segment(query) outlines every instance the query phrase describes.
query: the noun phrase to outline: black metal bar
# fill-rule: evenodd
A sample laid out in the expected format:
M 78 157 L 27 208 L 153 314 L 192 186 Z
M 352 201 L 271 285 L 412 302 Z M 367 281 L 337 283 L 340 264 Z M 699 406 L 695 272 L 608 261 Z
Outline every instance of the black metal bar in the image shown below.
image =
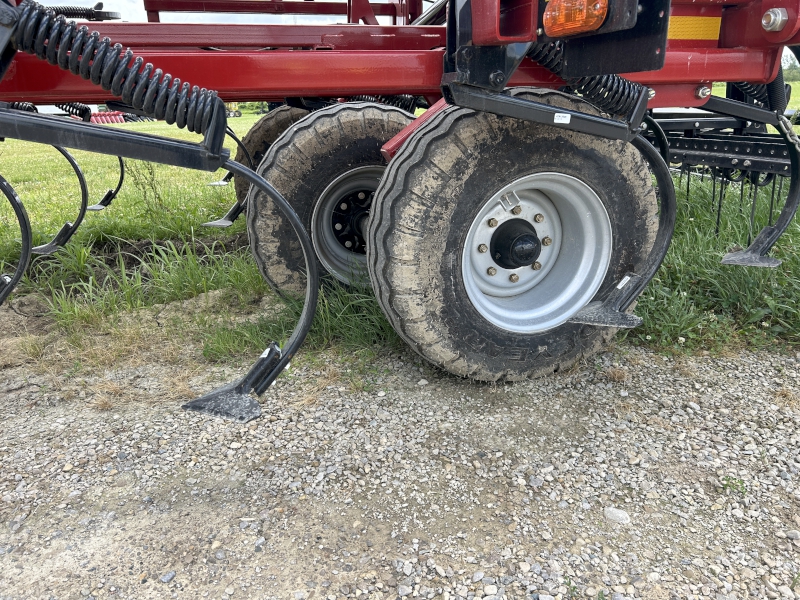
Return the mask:
M 716 113 L 734 117 L 754 122 L 764 123 L 778 127 L 778 115 L 774 112 L 736 101 L 709 95 L 708 101 L 700 108 Z
M 488 92 L 476 87 L 452 83 L 447 86 L 453 103 L 468 108 L 545 124 L 556 127 L 611 139 L 630 141 L 636 134 L 631 131 L 626 123 L 544 104 L 504 94 Z
M 655 119 L 664 131 L 679 131 L 740 129 L 746 126 L 746 122 L 742 120 L 728 117 L 702 117 L 693 119 L 687 117 L 675 118 L 663 117 L 659 116 Z
M 230 153 L 224 149 L 216 156 L 203 145 L 88 123 L 43 115 L 11 110 L 0 105 L 0 136 L 105 154 L 206 171 L 214 171 L 223 166 Z

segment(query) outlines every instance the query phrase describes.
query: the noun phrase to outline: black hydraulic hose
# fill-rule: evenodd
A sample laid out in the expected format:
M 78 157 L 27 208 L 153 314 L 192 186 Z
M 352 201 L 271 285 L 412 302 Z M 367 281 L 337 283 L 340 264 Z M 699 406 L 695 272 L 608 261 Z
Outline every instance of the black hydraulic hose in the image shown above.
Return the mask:
M 20 6 L 19 20 L 12 36 L 12 42 L 16 50 L 28 53 L 81 77 L 121 98 L 123 102 L 156 118 L 200 134 L 206 134 L 214 118 L 214 113 L 225 109 L 216 92 L 191 86 L 154 67 L 128 49 L 123 52 L 121 44 L 113 44 L 107 36 L 101 39 L 98 32 L 90 32 L 86 26 L 80 26 L 30 0 L 25 0 Z
M 255 170 L 257 166 L 254 162 L 253 159 L 248 150 L 243 143 L 235 133 L 232 128 L 228 127 L 226 129 L 226 134 L 234 140 L 238 147 L 242 152 L 247 161 L 248 166 L 251 170 Z
M 64 15 L 67 19 L 76 19 L 92 21 L 100 21 L 121 19 L 121 13 L 115 12 L 103 11 L 103 3 L 99 2 L 93 7 L 80 7 L 58 6 L 46 7 L 56 14 Z

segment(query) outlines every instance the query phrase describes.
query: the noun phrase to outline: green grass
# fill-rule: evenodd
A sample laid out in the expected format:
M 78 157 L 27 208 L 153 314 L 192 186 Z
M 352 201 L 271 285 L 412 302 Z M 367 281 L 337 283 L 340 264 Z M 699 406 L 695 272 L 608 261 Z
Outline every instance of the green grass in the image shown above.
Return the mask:
M 207 185 L 222 178 L 224 171 L 211 173 L 126 159 L 126 180 L 120 193 L 109 208 L 99 213 L 89 213 L 73 239 L 73 243 L 87 246 L 115 239 L 135 240 L 168 239 L 191 236 L 193 227 L 221 216 L 234 201 L 233 186 L 217 187 Z M 8 139 L 0 145 L 0 172 L 13 185 L 26 207 L 33 227 L 35 245 L 49 241 L 66 221 L 75 221 L 80 196 L 77 179 L 68 163 L 53 147 Z M 119 172 L 117 157 L 71 150 L 87 179 L 90 204 L 99 201 L 106 191 L 116 186 Z M 126 130 L 165 136 L 196 142 L 201 140 L 200 136 L 157 122 L 118 125 Z M 17 232 L 10 224 L 11 212 L 4 207 L 0 212 L 0 261 L 13 254 Z M 243 136 L 259 115 L 249 115 L 228 120 L 237 135 Z M 232 233 L 205 229 L 204 237 L 224 238 Z M 237 222 L 234 231 L 242 231 L 243 224 Z M 235 155 L 235 149 L 230 141 L 225 144 Z
M 128 160 L 129 178 L 111 207 L 100 213 L 90 213 L 72 241 L 53 256 L 35 258 L 17 294 L 39 293 L 49 300 L 55 320 L 73 336 L 108 324 L 132 310 L 183 300 L 218 289 L 224 294 L 225 314 L 206 314 L 193 334 L 202 341 L 207 360 L 227 360 L 261 351 L 270 340 L 285 341 L 297 320 L 301 306 L 297 303 L 277 303 L 269 314 L 253 315 L 253 303 L 269 293 L 245 247 L 243 219 L 227 230 L 200 228 L 200 223 L 221 216 L 234 200 L 233 186 L 209 187 L 207 183 L 220 179 L 223 173 L 203 173 Z M 737 184 L 730 187 L 721 217 L 719 235 L 715 234 L 716 213 L 709 181 L 694 179 L 687 199 L 684 180 L 678 191 L 679 213 L 673 244 L 661 270 L 640 298 L 636 311 L 644 320 L 644 325 L 626 334 L 632 342 L 675 351 L 719 350 L 731 345 L 797 344 L 800 340 L 800 319 L 796 318 L 800 293 L 800 225 L 795 221 L 771 254 L 785 261 L 776 270 L 721 266 L 720 258 L 735 245 L 743 246 L 768 220 L 770 187 L 761 192 L 752 233 L 749 229 L 749 201 L 740 209 Z M 37 244 L 48 240 L 66 220 L 74 218 L 78 186 L 66 162 L 51 148 L 7 139 L 0 147 L 0 171 L 17 189 L 31 215 Z M 310 350 L 335 346 L 350 352 L 399 343 L 370 292 L 349 290 L 333 285 L 323 289 L 315 323 L 306 345 Z M 117 182 L 116 158 L 75 152 L 88 178 L 93 202 Z M 0 271 L 10 272 L 19 244 L 7 204 L 0 205 Z M 199 138 L 160 123 L 121 125 L 126 129 L 195 140 Z M 229 122 L 241 136 L 260 115 L 246 115 Z
M 313 326 L 304 344 L 306 348 L 314 350 L 324 349 L 335 345 L 352 352 L 370 348 L 375 345 L 395 347 L 400 345 L 400 339 L 386 320 L 370 289 L 347 289 L 336 281 L 327 283 L 322 287 Z M 281 343 L 285 341 L 298 321 L 302 310 L 302 301 L 294 300 L 285 303 L 276 315 L 263 316 L 253 323 L 247 322 L 232 326 L 218 324 L 210 329 L 205 337 L 204 356 L 213 360 L 220 360 L 230 356 L 239 356 L 243 351 L 256 352 L 262 350 L 270 340 L 275 340 Z
M 796 219 L 770 254 L 784 262 L 774 269 L 734 267 L 720 264 L 721 257 L 735 246 L 744 247 L 748 244 L 750 204 L 747 197 L 740 209 L 739 185 L 735 184 L 728 190 L 721 214 L 719 235 L 715 235 L 716 207 L 711 196 L 712 186 L 694 176 L 690 196 L 686 197 L 685 176 L 681 188 L 677 190 L 679 204 L 676 230 L 670 250 L 659 272 L 639 299 L 636 313 L 644 319 L 644 325 L 628 333 L 630 339 L 657 347 L 717 350 L 729 343 L 762 345 L 775 340 L 796 344 L 800 341 L 800 320 L 796 317 L 800 300 L 800 260 L 798 254 L 800 227 Z M 769 188 L 760 191 L 752 236 L 767 222 L 769 217 Z

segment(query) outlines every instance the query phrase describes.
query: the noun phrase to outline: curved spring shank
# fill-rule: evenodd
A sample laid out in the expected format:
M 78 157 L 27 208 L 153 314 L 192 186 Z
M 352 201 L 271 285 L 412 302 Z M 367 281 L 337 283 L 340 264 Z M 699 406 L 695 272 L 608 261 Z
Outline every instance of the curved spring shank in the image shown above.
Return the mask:
M 59 247 L 63 247 L 75 233 L 82 222 L 86 213 L 88 206 L 88 187 L 84 174 L 72 155 L 65 149 L 58 146 L 53 147 L 62 154 L 69 163 L 77 177 L 79 182 L 81 193 L 79 212 L 75 222 L 66 222 L 52 240 L 46 244 L 34 247 L 31 252 L 40 255 L 48 255 L 57 251 Z
M 32 252 L 32 235 L 30 223 L 27 213 L 15 190 L 4 178 L 0 175 L 0 191 L 4 195 L 11 205 L 18 222 L 21 234 L 21 249 L 19 261 L 13 275 L 0 274 L 0 306 L 5 301 L 22 277 L 30 261 Z
M 733 265 L 771 267 L 777 267 L 783 261 L 766 255 L 788 227 L 797 212 L 800 201 L 800 140 L 794 131 L 791 122 L 782 115 L 777 115 L 779 133 L 783 138 L 788 148 L 791 165 L 791 179 L 790 186 L 785 204 L 774 225 L 768 225 L 763 228 L 749 246 L 744 250 L 726 254 L 722 260 L 722 264 Z

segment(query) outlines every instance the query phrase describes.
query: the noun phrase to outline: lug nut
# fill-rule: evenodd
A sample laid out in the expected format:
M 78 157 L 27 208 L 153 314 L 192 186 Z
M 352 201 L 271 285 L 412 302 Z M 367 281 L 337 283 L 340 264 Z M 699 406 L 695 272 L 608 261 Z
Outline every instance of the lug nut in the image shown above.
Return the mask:
M 488 246 L 485 244 L 480 244 L 478 247 L 478 251 L 481 253 L 486 253 L 488 250 Z
M 352 247 L 352 242 L 350 241 L 346 241 L 345 243 L 345 247 L 350 248 Z
M 490 218 L 488 221 L 488 226 L 491 227 L 495 227 L 499 224 L 498 223 L 497 219 L 493 218 Z
M 512 214 L 517 215 L 519 215 L 520 214 L 522 210 L 521 206 L 518 205 L 511 209 Z
M 347 210 L 348 206 L 346 203 L 341 203 L 340 208 L 342 210 Z
M 548 246 L 552 244 L 552 239 L 549 237 L 544 237 L 541 242 L 543 246 Z
M 699 86 L 695 91 L 696 98 L 700 99 L 704 99 L 708 98 L 711 94 L 711 89 L 707 86 Z
M 343 226 L 342 225 L 341 223 L 336 223 L 334 226 L 337 231 L 341 230 Z
M 782 31 L 788 21 L 788 11 L 784 8 L 771 8 L 764 13 L 762 17 L 762 26 L 765 31 L 772 32 Z
M 496 275 L 497 271 L 496 268 L 492 267 L 490 267 L 487 269 L 487 273 L 489 276 L 493 276 Z
M 361 200 L 365 199 L 366 197 L 366 196 L 363 192 L 359 192 L 358 195 L 358 199 Z
M 540 213 L 539 213 L 534 216 L 534 220 L 536 223 L 540 223 L 544 221 L 544 215 L 543 215 Z
M 533 270 L 540 270 L 542 267 L 541 263 L 537 261 L 538 262 L 534 262 L 532 266 Z
M 519 276 L 515 273 L 514 273 L 509 276 L 509 280 L 513 283 L 515 283 L 519 281 Z

